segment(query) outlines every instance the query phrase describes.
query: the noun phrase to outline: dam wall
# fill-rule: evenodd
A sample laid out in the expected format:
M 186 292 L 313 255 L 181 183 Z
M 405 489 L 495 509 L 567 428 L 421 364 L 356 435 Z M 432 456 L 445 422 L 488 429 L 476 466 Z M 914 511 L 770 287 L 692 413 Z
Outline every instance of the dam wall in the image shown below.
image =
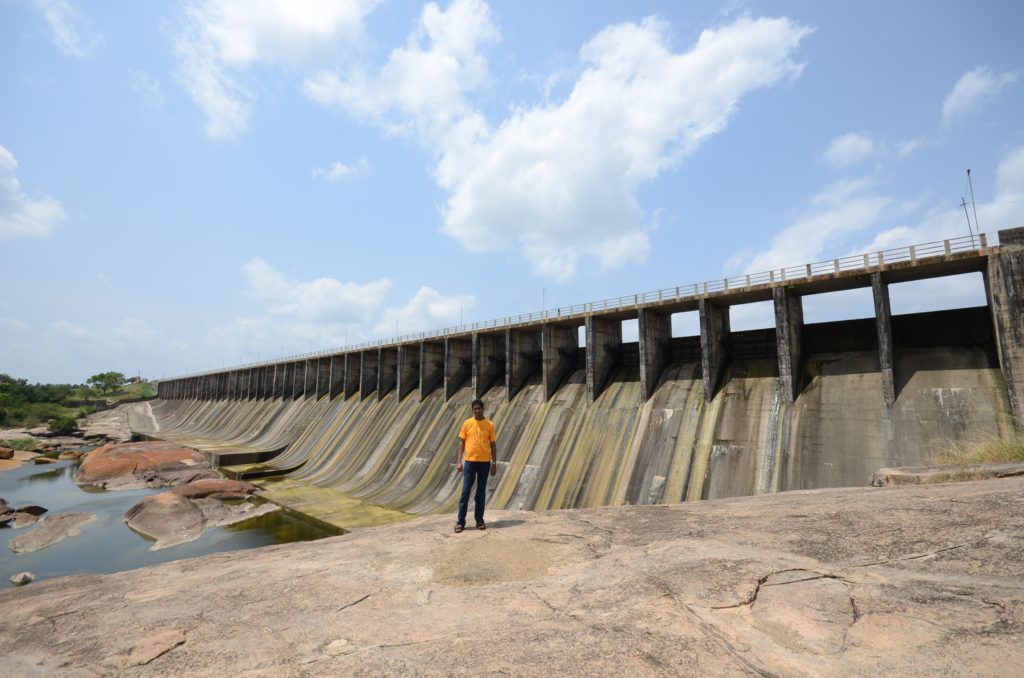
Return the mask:
M 482 397 L 498 431 L 499 473 L 490 480 L 489 507 L 545 509 L 673 502 L 865 483 L 878 467 L 924 463 L 946 446 L 987 438 L 1010 439 L 1019 434 L 1024 368 L 1024 228 L 1001 232 L 998 248 L 974 236 L 967 248 L 956 240 L 857 257 L 853 267 L 843 260 L 727 280 L 701 286 L 595 304 L 450 333 L 162 381 L 152 409 L 160 430 L 140 433 L 173 439 L 203 450 L 223 466 L 275 478 L 267 488 L 317 488 L 366 505 L 414 515 L 454 510 L 460 481 L 453 467 L 456 435 L 474 397 Z M 989 303 L 983 307 L 892 316 L 887 295 L 890 283 L 971 272 L 983 274 Z M 803 319 L 802 296 L 859 287 L 872 289 L 876 317 L 808 325 Z M 766 299 L 775 305 L 775 328 L 731 332 L 729 306 Z M 671 337 L 671 313 L 693 310 L 700 314 L 700 337 Z M 621 321 L 636 318 L 640 340 L 623 342 Z

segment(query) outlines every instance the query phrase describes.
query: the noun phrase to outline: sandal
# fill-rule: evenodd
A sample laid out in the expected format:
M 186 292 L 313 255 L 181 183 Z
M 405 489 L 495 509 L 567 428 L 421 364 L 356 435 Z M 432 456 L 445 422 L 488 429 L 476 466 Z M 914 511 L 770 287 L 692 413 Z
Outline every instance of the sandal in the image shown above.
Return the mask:
M 461 524 L 456 524 L 454 531 L 456 533 L 461 533 L 464 529 L 465 526 Z
M 487 528 L 485 521 L 481 521 L 476 524 L 476 528 L 479 530 L 486 530 Z

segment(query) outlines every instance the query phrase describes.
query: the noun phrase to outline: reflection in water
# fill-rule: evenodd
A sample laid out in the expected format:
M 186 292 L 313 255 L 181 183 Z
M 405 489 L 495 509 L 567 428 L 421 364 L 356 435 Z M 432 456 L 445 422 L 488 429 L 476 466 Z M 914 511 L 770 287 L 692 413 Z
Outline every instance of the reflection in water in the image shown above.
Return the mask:
M 71 465 L 62 465 L 55 468 L 30 475 L 24 478 L 22 482 L 33 483 L 48 482 L 52 482 L 68 475 L 71 469 Z
M 3 542 L 37 527 L 20 529 L 0 528 L 0 587 L 10 587 L 9 577 L 17 572 L 32 571 L 41 579 L 74 574 L 114 572 L 212 553 L 299 541 L 313 540 L 336 535 L 342 532 L 287 510 L 280 510 L 230 526 L 208 529 L 198 540 L 159 551 L 148 551 L 151 543 L 124 525 L 123 514 L 143 497 L 168 490 L 165 488 L 107 492 L 77 487 L 72 478 L 77 462 L 67 461 L 42 470 L 31 464 L 0 474 L 0 496 L 11 505 L 38 504 L 48 509 L 48 514 L 70 511 L 83 511 L 95 515 L 97 520 L 84 528 L 80 535 L 33 553 L 15 554 Z M 266 501 L 257 497 L 251 500 L 259 503 Z

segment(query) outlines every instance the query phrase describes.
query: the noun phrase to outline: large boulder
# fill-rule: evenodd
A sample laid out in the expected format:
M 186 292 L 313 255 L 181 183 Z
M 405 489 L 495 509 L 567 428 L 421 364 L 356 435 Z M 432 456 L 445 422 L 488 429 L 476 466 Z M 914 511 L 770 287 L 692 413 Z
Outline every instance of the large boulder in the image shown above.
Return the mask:
M 209 527 L 228 525 L 271 512 L 280 508 L 273 504 L 256 505 L 250 502 L 237 505 L 229 505 L 204 492 L 213 488 L 209 484 L 205 487 L 186 489 L 193 486 L 183 486 L 167 492 L 143 498 L 125 513 L 124 520 L 130 528 L 155 540 L 150 550 L 158 550 L 195 540 Z
M 83 459 L 74 477 L 77 484 L 95 486 L 110 490 L 167 487 L 184 484 L 205 478 L 219 478 L 220 474 L 212 468 L 203 456 L 194 450 L 163 441 L 105 445 L 90 452 Z
M 8 460 L 13 459 L 14 451 L 12 448 L 4 447 L 0 447 L 0 460 Z
M 245 481 L 224 479 L 201 479 L 194 482 L 176 487 L 172 491 L 180 496 L 192 499 L 207 497 L 218 499 L 243 499 L 255 493 L 258 489 L 254 484 Z
M 172 491 L 146 497 L 130 508 L 124 515 L 124 520 L 130 528 L 155 540 L 151 550 L 158 550 L 194 540 L 203 534 L 205 524 L 201 508 L 191 500 Z
M 1003 462 L 960 465 L 940 465 L 913 467 L 882 468 L 875 472 L 870 482 L 873 487 L 883 487 L 905 485 L 918 485 L 969 481 L 1018 476 L 1024 475 L 1024 462 Z
M 78 535 L 85 526 L 96 520 L 95 515 L 82 512 L 69 512 L 50 515 L 44 519 L 39 528 L 11 539 L 9 543 L 10 549 L 17 553 L 34 552 L 50 546 L 71 537 Z

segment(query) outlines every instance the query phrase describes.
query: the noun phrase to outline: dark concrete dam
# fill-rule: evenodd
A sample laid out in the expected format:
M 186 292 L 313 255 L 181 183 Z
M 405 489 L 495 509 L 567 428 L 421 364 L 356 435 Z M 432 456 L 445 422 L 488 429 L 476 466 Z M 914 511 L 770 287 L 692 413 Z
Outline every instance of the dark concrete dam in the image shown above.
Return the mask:
M 491 508 L 549 509 L 674 502 L 813 488 L 864 485 L 879 467 L 925 463 L 943 445 L 1019 437 L 1024 415 L 1024 228 L 1000 231 L 998 247 L 974 236 L 727 279 L 283 360 L 164 380 L 148 417 L 132 418 L 139 434 L 170 439 L 198 448 L 237 475 L 260 478 L 272 499 L 344 528 L 396 520 L 406 515 L 455 511 L 459 479 L 454 470 L 454 440 L 474 396 L 482 397 L 498 431 L 500 465 L 488 496 Z M 988 300 L 986 306 L 906 315 L 891 315 L 889 284 L 968 273 L 981 272 Z M 804 323 L 803 296 L 861 287 L 871 289 L 876 317 L 823 323 Z M 775 310 L 775 328 L 731 332 L 730 305 L 771 300 Z M 672 337 L 671 314 L 686 311 L 699 313 L 700 336 Z M 623 342 L 622 321 L 637 319 L 639 340 Z

